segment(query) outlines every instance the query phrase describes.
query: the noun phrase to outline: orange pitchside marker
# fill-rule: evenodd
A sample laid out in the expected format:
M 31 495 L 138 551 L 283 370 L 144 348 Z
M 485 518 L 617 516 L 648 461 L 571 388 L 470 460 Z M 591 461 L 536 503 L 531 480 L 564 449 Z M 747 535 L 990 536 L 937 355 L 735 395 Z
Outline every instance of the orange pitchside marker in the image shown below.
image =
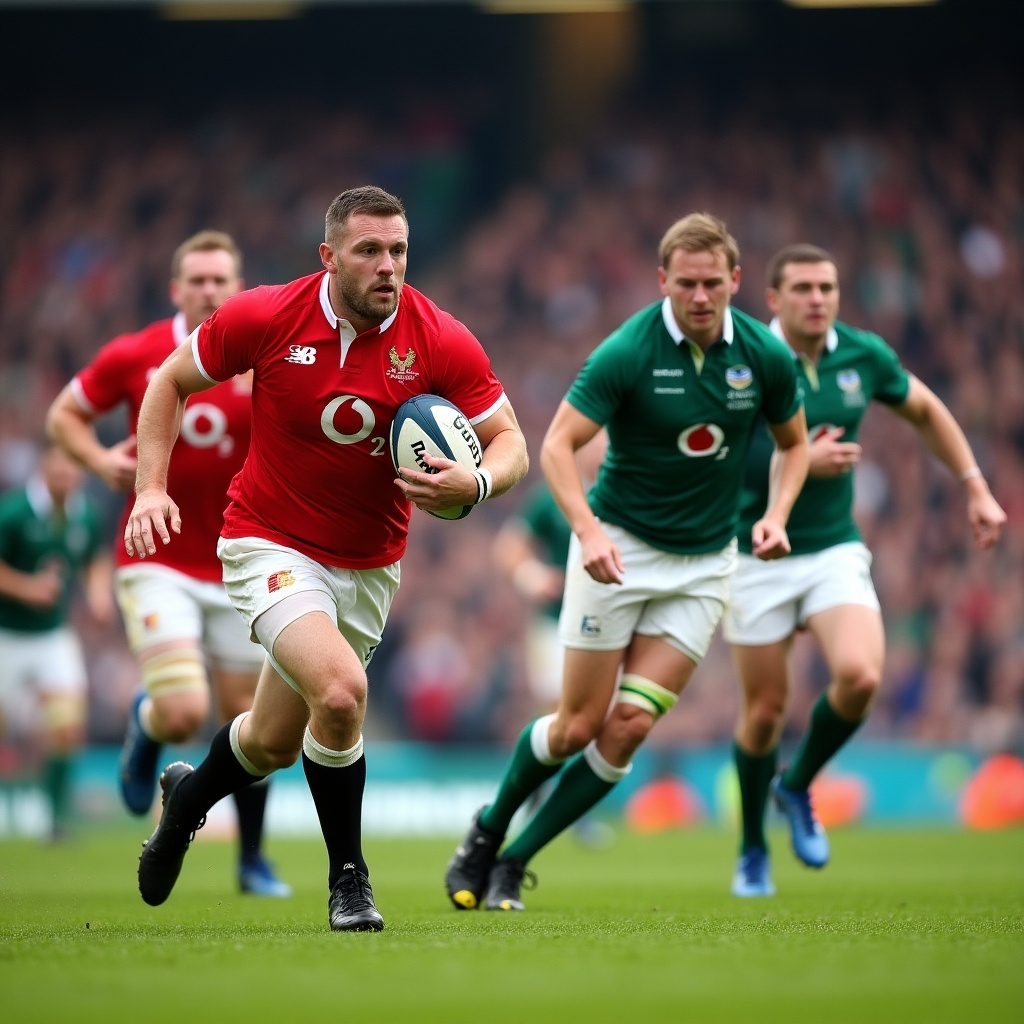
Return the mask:
M 960 818 L 966 826 L 973 829 L 995 829 L 1024 823 L 1024 761 L 1014 755 L 1000 754 L 990 758 L 981 765 L 965 787 L 960 802 Z

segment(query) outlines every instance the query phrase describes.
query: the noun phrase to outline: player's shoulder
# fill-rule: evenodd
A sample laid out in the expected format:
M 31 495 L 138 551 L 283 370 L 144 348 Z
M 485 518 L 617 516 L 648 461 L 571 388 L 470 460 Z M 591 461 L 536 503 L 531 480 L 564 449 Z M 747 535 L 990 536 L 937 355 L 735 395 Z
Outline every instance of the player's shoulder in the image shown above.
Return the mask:
M 171 349 L 174 343 L 173 319 L 165 318 L 151 323 L 139 330 L 118 335 L 102 347 L 106 354 L 130 360 L 134 357 L 141 358 L 151 358 L 155 350 L 161 345 Z
M 451 313 L 441 308 L 426 295 L 407 283 L 402 289 L 400 304 L 400 315 L 404 319 L 406 327 L 420 332 L 435 340 L 444 340 L 451 337 L 473 336 L 471 331 Z
M 662 301 L 660 300 L 644 307 L 632 314 L 600 342 L 593 354 L 605 358 L 618 356 L 627 359 L 631 365 L 637 362 L 636 355 L 646 346 L 653 345 L 663 332 L 667 333 L 662 310 Z
M 208 321 L 254 324 L 262 321 L 267 322 L 276 317 L 302 312 L 320 301 L 320 293 L 324 272 L 320 271 L 283 284 L 261 285 L 246 289 L 227 299 Z
M 773 333 L 769 327 L 758 319 L 734 306 L 729 306 L 733 324 L 733 342 L 749 353 L 765 355 L 769 358 L 782 360 L 787 363 L 792 363 L 792 355 L 787 345 Z
M 844 346 L 865 351 L 874 354 L 887 354 L 893 351 L 890 345 L 878 334 L 864 329 L 858 328 L 841 321 L 836 321 L 834 325 L 840 349 Z

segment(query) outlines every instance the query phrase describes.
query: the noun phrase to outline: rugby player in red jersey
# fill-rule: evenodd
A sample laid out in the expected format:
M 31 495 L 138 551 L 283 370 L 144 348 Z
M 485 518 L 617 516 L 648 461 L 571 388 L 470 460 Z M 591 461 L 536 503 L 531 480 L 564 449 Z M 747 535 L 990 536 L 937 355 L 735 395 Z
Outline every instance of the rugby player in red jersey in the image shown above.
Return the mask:
M 165 769 L 163 814 L 140 859 L 139 886 L 144 901 L 157 906 L 170 895 L 193 834 L 216 801 L 295 761 L 300 755 L 329 855 L 329 919 L 332 930 L 380 931 L 385 924 L 375 905 L 361 846 L 361 810 L 366 771 L 362 735 L 367 693 L 366 667 L 379 641 L 397 585 L 412 503 L 426 510 L 443 509 L 503 493 L 524 476 L 528 467 L 526 445 L 509 402 L 481 346 L 469 330 L 405 282 L 409 230 L 402 201 L 376 187 L 366 186 L 340 193 L 327 211 L 322 271 L 281 286 L 256 288 L 227 301 L 156 374 L 146 394 L 138 427 L 137 499 L 124 533 L 127 554 L 150 559 L 189 528 L 169 485 L 167 465 L 185 398 L 252 369 L 252 438 L 248 460 L 232 484 L 219 549 L 228 593 L 268 655 L 251 713 L 240 715 L 216 735 L 198 769 L 178 761 Z M 439 394 L 458 406 L 472 422 L 484 447 L 483 462 L 475 474 L 448 460 L 427 458 L 432 474 L 402 470 L 397 480 L 387 441 L 391 419 L 404 400 L 421 393 Z
M 121 544 L 117 545 L 117 592 L 131 649 L 138 660 L 143 686 L 133 701 L 120 766 L 122 797 L 131 812 L 144 816 L 152 806 L 161 745 L 189 741 L 207 720 L 210 707 L 209 671 L 219 719 L 225 723 L 251 707 L 264 654 L 249 641 L 248 628 L 228 600 L 216 551 L 229 485 L 243 464 L 249 447 L 251 382 L 246 375 L 232 376 L 187 405 L 169 462 L 169 485 L 178 496 L 189 529 L 179 545 L 163 548 L 144 565 L 128 557 Z M 221 232 L 203 231 L 180 244 L 173 257 L 170 295 L 178 314 L 110 341 L 64 389 L 48 412 L 48 432 L 54 440 L 113 489 L 130 493 L 136 480 L 135 436 L 106 447 L 96 434 L 94 419 L 124 404 L 134 432 L 146 387 L 162 362 L 207 318 L 242 287 L 241 256 L 233 238 Z M 240 840 L 239 883 L 243 891 L 259 895 L 288 896 L 291 889 L 278 879 L 261 853 L 267 787 L 260 786 L 236 795 Z M 134 502 L 128 499 L 122 517 L 122 529 Z

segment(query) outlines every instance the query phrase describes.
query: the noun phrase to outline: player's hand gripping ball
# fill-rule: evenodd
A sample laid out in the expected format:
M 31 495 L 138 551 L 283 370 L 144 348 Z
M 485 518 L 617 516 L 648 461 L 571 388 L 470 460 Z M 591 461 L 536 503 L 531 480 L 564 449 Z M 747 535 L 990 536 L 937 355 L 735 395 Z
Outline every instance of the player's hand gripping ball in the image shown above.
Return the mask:
M 389 440 L 391 454 L 396 470 L 404 468 L 427 473 L 437 472 L 428 466 L 423 459 L 424 454 L 455 461 L 471 472 L 481 466 L 482 446 L 468 418 L 455 406 L 442 397 L 431 394 L 420 394 L 409 399 L 399 407 L 392 423 Z M 450 520 L 463 519 L 475 506 L 470 504 L 437 511 L 425 510 L 435 517 Z

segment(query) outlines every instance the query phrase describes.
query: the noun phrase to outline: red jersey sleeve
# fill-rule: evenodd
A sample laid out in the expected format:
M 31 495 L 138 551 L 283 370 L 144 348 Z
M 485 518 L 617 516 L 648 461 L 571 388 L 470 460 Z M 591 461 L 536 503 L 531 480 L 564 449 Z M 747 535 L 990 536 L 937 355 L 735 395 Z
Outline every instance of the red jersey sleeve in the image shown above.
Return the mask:
M 99 415 L 108 412 L 130 397 L 128 386 L 130 376 L 129 369 L 137 361 L 135 357 L 135 335 L 125 335 L 114 339 L 102 347 L 91 362 L 76 375 L 79 394 L 87 403 L 90 412 Z
M 230 298 L 199 327 L 193 343 L 193 353 L 200 371 L 212 381 L 225 381 L 252 368 L 270 321 L 264 288 L 260 287 L 240 293 Z
M 429 390 L 453 403 L 471 420 L 490 410 L 504 395 L 503 389 L 480 342 L 463 324 L 447 313 L 441 312 L 439 356 L 434 365 Z

